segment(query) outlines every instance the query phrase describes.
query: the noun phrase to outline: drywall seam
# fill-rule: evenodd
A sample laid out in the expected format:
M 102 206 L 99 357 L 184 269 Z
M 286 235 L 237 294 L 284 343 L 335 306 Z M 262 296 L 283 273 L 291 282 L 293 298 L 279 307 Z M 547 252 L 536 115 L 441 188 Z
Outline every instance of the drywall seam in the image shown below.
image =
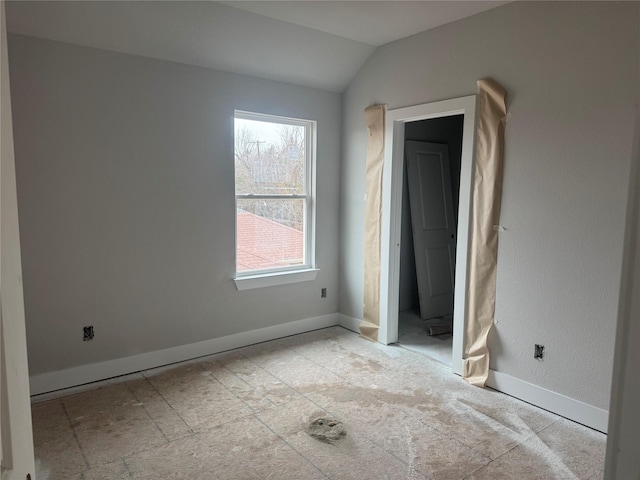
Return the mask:
M 70 368 L 58 371 L 35 375 L 30 378 L 31 390 L 31 395 L 37 395 L 107 379 L 140 371 L 192 359 L 246 346 L 327 327 L 338 325 L 338 314 L 334 313 L 295 321 L 185 345 L 97 363 Z
M 488 371 L 487 386 L 551 412 L 607 434 L 609 412 L 599 408 L 527 382 L 503 373 L 493 370 Z
M 368 132 L 366 159 L 365 216 L 364 241 L 364 309 L 363 319 L 360 325 L 359 330 L 364 337 L 377 342 L 380 323 L 380 279 L 381 255 L 382 184 L 384 162 L 385 128 L 385 121 L 386 105 L 373 105 L 365 108 L 365 118 Z

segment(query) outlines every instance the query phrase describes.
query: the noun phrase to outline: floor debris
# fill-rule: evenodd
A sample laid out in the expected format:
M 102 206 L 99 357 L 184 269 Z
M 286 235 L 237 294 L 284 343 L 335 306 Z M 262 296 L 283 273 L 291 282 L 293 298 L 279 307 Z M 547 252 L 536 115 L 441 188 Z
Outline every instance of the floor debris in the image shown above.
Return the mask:
M 313 438 L 325 443 L 333 444 L 345 437 L 347 433 L 342 423 L 335 419 L 331 418 L 321 417 L 322 418 L 317 418 L 311 421 L 307 428 L 307 433 Z

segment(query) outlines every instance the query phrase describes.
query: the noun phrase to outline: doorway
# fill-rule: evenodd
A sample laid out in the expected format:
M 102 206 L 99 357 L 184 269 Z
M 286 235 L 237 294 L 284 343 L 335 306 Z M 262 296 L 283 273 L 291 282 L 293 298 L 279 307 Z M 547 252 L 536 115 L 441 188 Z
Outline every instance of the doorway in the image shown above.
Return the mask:
M 443 117 L 406 122 L 404 138 L 405 146 L 404 173 L 402 197 L 398 329 L 398 343 L 410 349 L 426 355 L 451 367 L 453 333 L 455 252 L 457 228 L 464 116 L 459 114 Z M 434 245 L 423 244 L 425 235 Z M 425 183 L 419 180 L 423 176 L 429 176 Z M 426 154 L 420 155 L 416 148 Z M 432 192 L 423 192 L 428 187 Z
M 397 343 L 400 305 L 400 267 L 402 232 L 402 202 L 404 177 L 405 137 L 406 126 L 413 122 L 455 116 L 462 116 L 462 142 L 460 159 L 459 190 L 457 197 L 459 201 L 458 210 L 455 279 L 451 366 L 454 373 L 461 375 L 462 371 L 465 320 L 467 316 L 466 304 L 469 234 L 473 165 L 473 147 L 475 135 L 476 107 L 476 95 L 392 110 L 386 114 L 384 167 L 382 193 L 381 249 L 380 294 L 380 319 L 379 342 L 386 344 Z

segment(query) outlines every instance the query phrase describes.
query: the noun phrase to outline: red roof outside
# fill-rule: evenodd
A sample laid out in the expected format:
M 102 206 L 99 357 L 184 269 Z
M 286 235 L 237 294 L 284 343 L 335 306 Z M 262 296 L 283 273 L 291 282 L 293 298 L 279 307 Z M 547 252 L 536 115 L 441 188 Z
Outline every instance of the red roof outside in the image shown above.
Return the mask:
M 263 217 L 238 209 L 237 214 L 237 271 L 243 271 L 263 269 L 302 264 L 304 260 L 304 239 L 303 232 Z

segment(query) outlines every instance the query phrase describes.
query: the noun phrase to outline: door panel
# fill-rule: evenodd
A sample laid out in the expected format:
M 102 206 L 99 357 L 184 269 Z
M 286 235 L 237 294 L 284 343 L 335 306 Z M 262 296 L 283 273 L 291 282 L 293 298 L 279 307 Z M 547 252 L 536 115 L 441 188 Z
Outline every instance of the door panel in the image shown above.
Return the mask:
M 452 285 L 451 265 L 452 261 L 449 246 L 437 247 L 426 250 L 426 256 L 429 284 L 429 293 L 431 297 L 452 294 L 451 283 Z
M 448 145 L 421 142 L 407 141 L 405 145 L 405 154 L 407 166 L 410 204 L 421 318 L 426 319 L 453 313 L 453 300 L 454 284 L 456 232 L 448 151 Z
M 443 185 L 439 181 L 442 177 L 442 159 L 440 155 L 432 154 L 424 152 L 417 152 L 417 163 L 416 161 L 417 174 L 415 179 L 418 183 L 418 190 L 420 197 L 420 211 L 422 222 L 422 230 L 441 230 L 447 228 L 447 215 L 443 190 Z

